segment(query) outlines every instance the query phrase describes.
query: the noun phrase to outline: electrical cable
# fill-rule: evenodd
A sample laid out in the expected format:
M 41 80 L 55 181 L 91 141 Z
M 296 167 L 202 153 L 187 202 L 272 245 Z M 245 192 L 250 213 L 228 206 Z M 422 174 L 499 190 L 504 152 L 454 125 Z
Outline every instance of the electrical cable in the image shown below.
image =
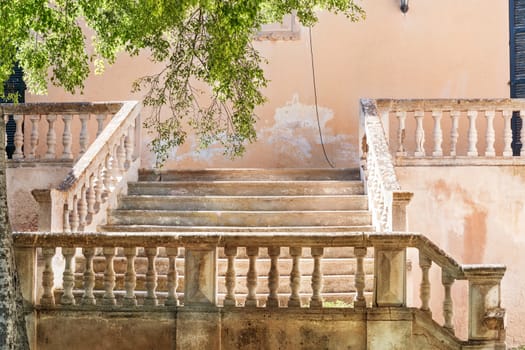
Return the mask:
M 310 53 L 311 59 L 312 75 L 314 94 L 315 108 L 318 128 L 320 139 L 320 141 L 325 159 L 331 168 L 335 168 L 335 165 L 330 160 L 327 154 L 323 138 L 320 121 L 318 104 L 317 89 L 315 69 L 314 59 L 314 55 L 312 41 L 312 28 L 310 25 L 309 30 Z

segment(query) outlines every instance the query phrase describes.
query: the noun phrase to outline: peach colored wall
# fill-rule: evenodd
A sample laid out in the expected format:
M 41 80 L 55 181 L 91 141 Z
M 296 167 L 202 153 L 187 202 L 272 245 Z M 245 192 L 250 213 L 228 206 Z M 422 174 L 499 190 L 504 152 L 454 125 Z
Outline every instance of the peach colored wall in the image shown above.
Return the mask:
M 525 166 L 493 166 L 423 167 L 397 167 L 396 170 L 402 189 L 414 192 L 414 197 L 408 208 L 409 229 L 425 234 L 459 262 L 468 264 L 485 263 L 498 263 L 507 265 L 507 271 L 502 283 L 503 307 L 507 308 L 507 336 L 508 344 L 514 346 L 525 344 L 525 335 L 522 330 L 525 317 L 525 280 L 523 276 L 525 241 Z M 453 287 L 456 296 L 463 295 L 462 299 L 456 298 L 454 308 L 456 325 L 464 335 L 467 312 L 465 293 L 466 289 L 465 284 L 460 285 L 455 283 Z M 434 314 L 441 314 L 442 300 L 442 289 L 439 269 L 435 267 L 432 301 Z M 414 288 L 414 305 L 419 306 L 419 288 Z M 414 261 L 413 272 L 419 271 L 418 262 Z M 414 276 L 414 280 L 418 283 L 418 277 Z
M 400 13 L 398 0 L 375 0 L 363 2 L 368 18 L 360 23 L 352 23 L 341 16 L 321 12 L 319 24 L 313 29 L 313 37 L 321 121 L 328 154 L 337 167 L 357 165 L 358 98 L 363 97 L 428 98 L 451 97 L 505 97 L 509 95 L 508 3 L 504 1 L 472 0 L 412 1 L 407 15 Z M 234 162 L 224 159 L 220 150 L 213 149 L 196 154 L 193 150 L 194 139 L 190 138 L 188 144 L 173 152 L 169 167 L 327 167 L 322 155 L 315 116 L 309 50 L 308 31 L 302 28 L 300 41 L 257 42 L 256 46 L 269 61 L 265 69 L 271 82 L 265 92 L 269 102 L 257 109 L 259 141 L 249 147 L 246 156 Z M 134 59 L 123 56 L 104 75 L 89 78 L 83 95 L 70 96 L 55 88 L 51 88 L 48 96 L 28 96 L 28 101 L 53 101 L 138 99 L 141 95 L 129 93 L 132 81 L 138 77 L 155 71 L 156 67 L 143 55 Z M 145 148 L 142 156 L 144 168 L 154 164 L 154 158 Z M 144 146 L 149 139 L 144 138 Z

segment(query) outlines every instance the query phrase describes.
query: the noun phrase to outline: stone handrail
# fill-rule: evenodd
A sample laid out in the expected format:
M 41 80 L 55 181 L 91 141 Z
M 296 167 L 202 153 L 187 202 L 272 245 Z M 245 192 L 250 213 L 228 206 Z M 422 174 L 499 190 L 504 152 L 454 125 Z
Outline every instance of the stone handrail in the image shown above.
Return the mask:
M 80 158 L 94 140 L 102 131 L 105 125 L 122 106 L 121 102 L 98 102 L 92 103 L 82 102 L 74 103 L 35 103 L 13 104 L 0 104 L 0 114 L 6 123 L 14 123 L 15 131 L 13 142 L 14 148 L 10 163 L 19 164 L 35 162 L 47 163 L 52 162 L 71 162 Z M 45 134 L 45 138 L 40 136 Z
M 412 193 L 401 191 L 394 169 L 393 163 L 388 148 L 388 144 L 381 121 L 378 115 L 377 108 L 375 101 L 367 99 L 362 99 L 360 106 L 360 138 L 361 142 L 360 155 L 362 162 L 363 178 L 365 182 L 368 196 L 369 204 L 373 217 L 373 223 L 376 230 L 381 231 L 401 231 L 406 230 L 406 206 L 412 197 Z
M 390 150 L 396 157 L 396 162 L 410 159 L 431 163 L 449 161 L 472 163 L 474 164 L 485 161 L 508 161 L 513 155 L 513 144 L 520 145 L 521 140 L 525 140 L 525 127 L 514 131 L 514 136 L 511 127 L 511 121 L 513 114 L 517 118 L 525 118 L 525 99 L 423 99 L 409 100 L 379 99 L 375 101 L 380 118 L 381 117 L 390 146 Z M 525 157 L 525 152 L 521 152 L 521 157 Z M 431 141 L 427 142 L 430 137 Z
M 137 162 L 140 146 L 140 116 L 141 104 L 136 101 L 122 102 L 121 107 L 91 145 L 75 164 L 61 184 L 56 189 L 52 189 L 50 194 L 51 200 L 51 231 L 58 232 L 71 232 L 82 231 L 95 228 L 97 224 L 104 223 L 106 209 L 116 205 L 117 195 L 126 190 L 128 175 L 132 177 L 137 175 Z
M 217 270 L 220 251 L 227 258 L 226 293 L 222 304 L 223 308 L 252 307 L 265 307 L 269 310 L 279 307 L 295 308 L 300 307 L 323 308 L 323 255 L 328 247 L 353 247 L 356 258 L 355 284 L 346 288 L 355 294 L 353 308 L 360 310 L 385 307 L 394 308 L 406 308 L 406 248 L 416 248 L 419 252 L 419 263 L 422 273 L 420 288 L 421 312 L 431 318 L 429 269 L 433 263 L 441 268 L 444 292 L 442 330 L 454 334 L 451 290 L 455 280 L 469 281 L 469 341 L 504 344 L 504 312 L 500 304 L 500 284 L 506 268 L 501 265 L 461 265 L 422 235 L 415 233 L 346 233 L 338 232 L 327 234 L 283 233 L 222 233 L 206 234 L 184 233 L 95 233 L 13 233 L 24 297 L 29 307 L 76 310 L 94 309 L 99 310 L 126 310 L 135 309 L 145 311 L 152 307 L 163 308 L 182 306 L 218 307 Z M 290 290 L 286 303 L 280 303 L 277 293 L 281 274 L 278 270 L 279 261 L 284 258 L 291 259 Z M 371 247 L 374 251 L 374 295 L 371 305 L 364 297 L 365 275 L 363 260 Z M 236 262 L 241 247 L 250 262 L 245 276 L 247 293 L 242 304 L 238 296 L 236 279 L 243 275 Z M 60 251 L 65 261 L 65 269 L 62 276 L 63 290 L 61 294 L 54 291 L 53 257 Z M 306 303 L 304 295 L 300 295 L 303 263 L 307 251 L 313 261 L 311 268 L 311 286 Z M 145 291 L 140 299 L 137 289 L 136 259 L 140 256 L 147 259 L 147 270 L 145 274 Z M 124 287 L 116 288 L 115 258 L 119 250 L 125 257 Z M 104 260 L 103 290 L 95 290 L 94 257 Z M 269 286 L 261 286 L 258 260 L 262 255 L 270 257 L 270 270 L 264 278 Z M 82 286 L 75 288 L 74 277 L 76 251 L 82 259 Z M 37 277 L 36 257 L 37 248 L 41 248 L 44 264 L 42 275 Z M 156 269 L 159 258 L 168 259 L 167 271 L 162 273 Z M 157 291 L 162 276 L 168 282 L 164 292 Z M 184 260 L 183 277 L 179 272 L 181 265 L 176 262 L 182 255 Z M 261 297 L 257 291 L 266 289 L 266 297 Z

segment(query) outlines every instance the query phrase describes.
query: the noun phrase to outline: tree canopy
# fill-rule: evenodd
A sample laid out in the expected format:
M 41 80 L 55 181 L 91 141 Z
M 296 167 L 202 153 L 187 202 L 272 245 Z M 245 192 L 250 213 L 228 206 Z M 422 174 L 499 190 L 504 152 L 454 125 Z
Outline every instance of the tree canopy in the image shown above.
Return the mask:
M 145 91 L 144 105 L 152 107 L 153 112 L 144 122 L 153 134 L 152 148 L 161 162 L 165 160 L 169 150 L 185 141 L 188 126 L 194 128 L 202 147 L 219 142 L 230 157 L 242 154 L 247 143 L 256 139 L 254 108 L 265 100 L 260 90 L 268 84 L 261 67 L 263 59 L 252 45 L 253 34 L 264 24 L 278 22 L 286 15 L 294 11 L 302 25 L 311 26 L 317 22 L 316 10 L 323 9 L 346 15 L 353 22 L 364 17 L 363 9 L 352 0 L 12 0 L 0 2 L 0 81 L 7 81 L 16 61 L 23 68 L 25 81 L 30 92 L 45 95 L 49 82 L 73 93 L 81 90 L 91 69 L 100 74 L 106 65 L 114 62 L 122 50 L 134 55 L 145 49 L 149 50 L 153 61 L 164 63 L 161 71 L 154 75 L 139 78 L 132 88 Z M 162 108 L 170 108 L 169 117 L 160 118 Z M 85 34 L 91 29 L 95 35 L 88 41 Z M 208 86 L 204 90 L 195 86 Z

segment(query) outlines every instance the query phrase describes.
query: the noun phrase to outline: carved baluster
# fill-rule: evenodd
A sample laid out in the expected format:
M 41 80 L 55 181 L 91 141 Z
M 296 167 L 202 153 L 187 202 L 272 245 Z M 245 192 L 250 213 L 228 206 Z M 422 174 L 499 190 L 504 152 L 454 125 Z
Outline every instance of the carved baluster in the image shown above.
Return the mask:
M 451 287 L 454 281 L 453 276 L 449 273 L 443 270 L 442 271 L 442 283 L 444 287 L 445 295 L 443 304 L 444 328 L 449 329 L 454 334 L 454 329 L 452 321 L 453 315 L 453 303 L 451 293 Z
M 65 233 L 69 233 L 71 232 L 70 217 L 69 205 L 67 204 L 65 204 L 63 210 L 63 230 Z
M 78 230 L 80 231 L 84 231 L 87 224 L 88 206 L 86 195 L 87 190 L 86 185 L 83 185 L 81 190 L 80 197 L 78 203 L 78 210 L 79 226 Z
M 116 280 L 114 268 L 114 258 L 116 249 L 113 247 L 103 247 L 103 254 L 105 257 L 104 285 L 104 292 L 102 300 L 102 305 L 116 305 L 116 299 L 114 293 L 115 282 Z
M 227 257 L 227 269 L 225 277 L 226 290 L 226 294 L 224 302 L 224 307 L 231 306 L 236 306 L 235 293 L 236 279 L 235 262 L 235 258 L 237 254 L 237 247 L 231 246 L 225 246 L 224 250 Z
M 324 251 L 324 247 L 311 247 L 311 254 L 314 260 L 314 266 L 313 268 L 311 285 L 313 293 L 310 302 L 310 307 L 322 307 L 323 303 L 323 299 L 321 293 L 323 282 L 323 276 L 321 266 L 321 259 L 323 255 Z
M 271 264 L 270 268 L 268 281 L 269 293 L 266 304 L 267 307 L 279 307 L 278 289 L 279 287 L 279 275 L 278 260 L 280 253 L 280 247 L 268 247 L 268 253 L 270 257 Z
M 247 274 L 247 283 L 248 293 L 246 299 L 245 306 L 252 306 L 257 307 L 257 302 L 256 291 L 258 282 L 257 279 L 258 277 L 256 267 L 256 260 L 259 253 L 259 247 L 246 247 L 247 253 L 249 260 L 249 268 Z
M 93 267 L 93 260 L 95 249 L 93 248 L 83 248 L 82 251 L 85 258 L 85 267 L 83 275 L 83 284 L 84 292 L 82 297 L 81 304 L 86 305 L 96 305 L 96 300 L 93 292 L 95 281 L 95 275 Z
M 288 307 L 301 307 L 301 302 L 299 292 L 301 280 L 300 263 L 300 259 L 302 252 L 302 247 L 290 247 L 290 254 L 292 257 L 292 269 L 290 275 L 290 283 L 291 293 L 290 297 L 288 301 Z
M 126 160 L 125 141 L 125 137 L 121 137 L 120 142 L 120 143 L 117 147 L 117 153 L 116 151 L 118 168 L 120 174 L 124 174 L 124 173 L 126 169 L 125 164 Z
M 406 111 L 396 112 L 396 116 L 398 120 L 398 148 L 396 154 L 398 156 L 406 156 L 406 152 L 404 144 L 406 135 L 406 129 L 405 125 L 406 119 Z
M 113 147 L 110 147 L 110 160 L 111 164 L 110 169 L 110 178 L 111 188 L 115 187 L 118 181 L 119 173 L 119 167 L 117 157 L 117 149 L 118 145 L 114 145 Z
M 450 149 L 450 156 L 456 157 L 457 153 L 457 143 L 459 135 L 458 130 L 459 118 L 461 114 L 461 111 L 457 110 L 453 110 L 450 112 L 451 122 L 451 132 L 450 136 L 451 140 Z
M 366 308 L 366 300 L 364 296 L 365 282 L 364 258 L 367 253 L 367 247 L 354 247 L 354 253 L 356 257 L 357 263 L 355 274 L 355 278 L 356 296 L 354 302 L 354 306 L 357 308 Z
M 81 124 L 81 128 L 79 136 L 79 142 L 80 146 L 79 157 L 80 157 L 84 154 L 87 149 L 88 139 L 87 125 L 89 118 L 89 114 L 80 114 L 79 117 Z
M 504 145 L 503 156 L 506 157 L 511 157 L 512 155 L 512 150 L 511 146 L 512 140 L 511 119 L 512 115 L 512 111 L 510 110 L 504 110 L 503 109 L 502 114 L 504 121 L 504 133 L 503 137 L 504 141 Z
M 146 256 L 147 256 L 148 264 L 146 276 L 146 296 L 144 300 L 144 306 L 156 306 L 157 304 L 156 287 L 157 289 L 157 275 L 155 263 L 156 257 L 158 253 L 158 248 L 145 248 Z
M 14 115 L 13 118 L 16 124 L 16 128 L 14 136 L 14 140 L 15 150 L 12 156 L 12 158 L 17 160 L 25 158 L 22 150 L 24 142 L 23 131 L 23 127 L 24 115 Z
M 102 172 L 103 180 L 103 188 L 104 186 L 103 198 L 104 202 L 106 200 L 112 186 L 112 181 L 111 177 L 112 171 L 111 167 L 112 163 L 112 159 L 110 154 L 108 153 L 106 156 L 105 160 L 105 164 L 104 168 Z
M 425 155 L 424 143 L 425 141 L 425 134 L 423 126 L 424 111 L 415 111 L 414 116 L 416 120 L 416 131 L 415 135 L 416 141 L 416 146 L 414 156 L 419 157 L 424 157 Z
M 429 270 L 433 261 L 421 252 L 419 254 L 419 265 L 422 271 L 422 279 L 421 283 L 420 288 L 421 308 L 420 309 L 427 312 L 431 314 L 430 307 L 429 309 L 430 291 Z
M 486 140 L 486 147 L 485 156 L 490 157 L 494 157 L 495 155 L 495 150 L 494 146 L 495 138 L 495 134 L 493 122 L 495 117 L 495 111 L 485 111 L 485 115 L 487 123 Z
M 72 202 L 72 209 L 70 212 L 70 219 L 69 217 L 71 229 L 72 232 L 78 232 L 80 220 L 79 221 L 78 204 L 78 200 L 77 196 L 74 196 Z
M 95 196 L 96 200 L 95 209 L 98 212 L 101 203 L 105 200 L 103 196 L 105 192 L 104 183 L 105 173 L 104 175 L 105 170 L 104 165 L 100 164 L 97 169 L 96 173 L 95 190 Z
M 96 116 L 97 122 L 97 130 L 96 137 L 98 137 L 102 132 L 104 128 L 104 122 L 106 118 L 106 115 L 102 114 L 100 114 Z
M 132 307 L 137 305 L 135 293 L 136 282 L 135 261 L 137 250 L 135 247 L 131 248 L 127 247 L 129 248 L 124 248 L 124 254 L 126 258 L 127 264 L 125 275 L 125 280 L 124 284 L 126 293 L 124 297 L 122 302 L 123 306 Z
M 129 127 L 128 131 L 126 134 L 124 146 L 126 155 L 125 168 L 127 169 L 130 167 L 133 160 L 134 144 L 134 127 Z
M 65 268 L 63 274 L 63 294 L 60 300 L 60 305 L 75 305 L 75 300 L 73 295 L 74 281 L 73 266 L 72 268 L 73 259 L 75 252 L 75 248 L 62 248 L 62 253 L 64 257 L 65 261 Z
M 434 110 L 433 112 L 432 110 L 432 117 L 434 120 L 434 129 L 433 133 L 434 143 L 434 149 L 432 155 L 435 157 L 439 157 L 443 156 L 442 145 L 443 138 L 441 124 L 442 115 L 442 111 L 438 110 Z
M 31 125 L 30 147 L 31 146 L 29 153 L 27 157 L 29 159 L 35 159 L 36 157 L 36 150 L 39 138 L 39 133 L 38 128 L 40 119 L 40 115 L 30 115 Z
M 178 304 L 177 292 L 178 284 L 178 275 L 176 263 L 178 252 L 178 247 L 171 248 L 166 248 L 166 253 L 168 257 L 169 262 L 169 266 L 167 276 L 168 295 L 165 304 L 167 306 L 177 306 Z
M 56 120 L 56 115 L 48 115 L 47 114 L 46 119 L 48 123 L 48 131 L 46 137 L 47 150 L 45 156 L 46 159 L 54 159 L 56 156 L 56 133 L 54 129 L 54 123 Z
M 62 159 L 73 159 L 73 155 L 71 150 L 72 142 L 71 125 L 72 115 L 63 115 L 62 118 L 64 123 L 64 127 L 62 139 L 63 143 L 63 148 Z
M 96 212 L 96 205 L 97 201 L 96 192 L 96 175 L 92 173 L 89 177 L 88 188 L 86 195 L 87 205 L 87 223 L 91 223 Z
M 469 121 L 468 140 L 468 147 L 467 156 L 478 156 L 477 146 L 478 136 L 476 126 L 476 121 L 478 113 L 478 111 L 472 110 L 468 110 L 467 112 L 467 116 Z
M 40 300 L 40 304 L 43 306 L 55 306 L 54 291 L 54 276 L 52 264 L 52 260 L 55 254 L 56 248 L 49 248 L 45 247 L 47 248 L 42 248 L 42 253 L 44 260 L 44 267 L 42 281 L 43 293 Z
M 521 121 L 522 121 L 522 125 L 520 133 L 520 139 L 522 143 L 522 144 L 525 143 L 525 110 L 522 110 L 518 113 L 520 113 Z M 523 144 L 520 153 L 520 155 L 521 157 L 525 157 L 525 144 L 524 146 Z

